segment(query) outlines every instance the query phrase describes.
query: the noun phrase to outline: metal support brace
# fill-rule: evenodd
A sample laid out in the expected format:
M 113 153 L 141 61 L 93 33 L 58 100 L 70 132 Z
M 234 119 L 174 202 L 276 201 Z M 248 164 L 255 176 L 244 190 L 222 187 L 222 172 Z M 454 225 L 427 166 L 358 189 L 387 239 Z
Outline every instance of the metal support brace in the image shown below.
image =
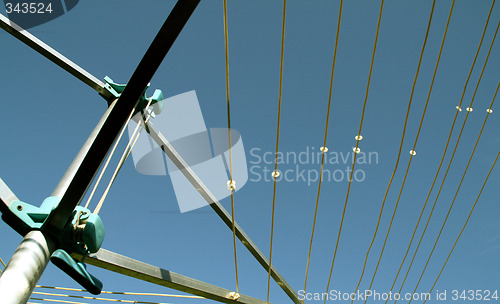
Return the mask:
M 164 269 L 141 262 L 119 254 L 103 249 L 95 253 L 90 255 L 85 258 L 86 263 L 92 265 L 155 284 L 167 287 L 176 290 L 204 297 L 213 300 L 225 303 L 265 304 L 266 302 L 242 294 L 236 301 L 231 299 L 233 292 L 229 290 L 187 277 Z M 71 255 L 76 259 L 82 259 L 81 255 L 75 253 Z
M 109 91 L 104 88 L 104 83 L 64 56 L 43 42 L 0 13 L 0 27 L 33 49 L 77 78 L 95 90 L 105 98 L 109 102 L 115 99 Z

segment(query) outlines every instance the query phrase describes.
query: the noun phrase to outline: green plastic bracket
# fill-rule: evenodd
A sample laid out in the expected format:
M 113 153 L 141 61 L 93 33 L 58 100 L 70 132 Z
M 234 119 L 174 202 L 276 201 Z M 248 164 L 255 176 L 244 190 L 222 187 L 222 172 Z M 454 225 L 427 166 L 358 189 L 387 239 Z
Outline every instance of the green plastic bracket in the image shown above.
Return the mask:
M 126 84 L 118 84 L 114 82 L 110 77 L 106 76 L 104 79 L 106 83 L 104 87 L 107 90 L 116 98 L 119 98 L 126 86 Z M 156 89 L 153 94 L 151 98 L 152 99 L 151 104 L 153 107 L 153 111 L 155 115 L 159 115 L 163 107 L 163 95 L 162 90 Z M 146 91 L 149 87 L 149 83 L 141 96 L 138 104 L 135 110 L 134 115 L 144 110 L 149 100 L 146 95 Z
M 103 242 L 105 234 L 105 231 L 103 223 L 100 217 L 96 214 L 91 213 L 89 209 L 77 206 L 73 212 L 71 224 L 67 225 L 61 234 L 60 239 L 61 248 L 62 248 L 69 252 L 78 252 L 82 254 L 98 252 Z
M 9 207 L 10 211 L 28 226 L 31 230 L 36 229 L 40 229 L 50 213 L 56 208 L 59 203 L 60 198 L 56 197 L 49 197 L 45 199 L 40 207 L 36 207 L 24 202 L 20 201 L 16 201 L 12 203 Z
M 57 237 L 61 247 L 71 252 L 75 251 L 84 254 L 88 252 L 93 253 L 97 252 L 101 246 L 104 239 L 105 233 L 103 222 L 97 214 L 94 214 L 88 209 L 78 206 L 73 210 L 72 219 L 65 227 Z M 43 230 L 43 224 L 53 210 L 59 205 L 60 197 L 48 197 L 43 202 L 41 206 L 37 207 L 21 201 L 15 201 L 8 207 L 12 214 L 22 221 L 22 225 L 30 230 Z
M 52 263 L 66 273 L 88 291 L 92 294 L 97 295 L 101 293 L 103 285 L 101 281 L 93 276 L 87 271 L 84 263 L 75 261 L 67 252 L 61 249 L 57 249 L 52 255 L 50 259 L 51 259 Z
M 70 255 L 71 252 L 77 252 L 85 256 L 89 253 L 96 253 L 100 248 L 104 239 L 105 233 L 104 226 L 100 217 L 96 214 L 91 213 L 89 209 L 77 205 L 72 214 L 72 220 L 66 225 L 59 238 L 60 249 L 56 250 L 51 257 L 51 261 L 59 268 L 80 284 L 83 287 L 92 294 L 100 294 L 102 287 L 102 283 L 88 272 L 84 263 L 75 261 Z
M 70 255 L 71 252 L 76 252 L 84 256 L 98 251 L 103 243 L 105 232 L 103 222 L 97 214 L 93 214 L 89 209 L 77 206 L 72 214 L 72 218 L 58 235 L 55 236 L 58 242 L 58 249 L 51 257 L 51 261 L 62 270 L 93 294 L 99 294 L 102 289 L 102 283 L 96 278 L 91 275 L 86 269 L 85 264 L 75 261 Z M 10 221 L 5 221 L 17 231 L 24 234 L 32 230 L 39 230 L 44 231 L 44 224 L 49 215 L 58 205 L 60 201 L 60 197 L 48 197 L 43 202 L 40 207 L 36 207 L 21 201 L 15 201 L 8 207 L 11 212 Z

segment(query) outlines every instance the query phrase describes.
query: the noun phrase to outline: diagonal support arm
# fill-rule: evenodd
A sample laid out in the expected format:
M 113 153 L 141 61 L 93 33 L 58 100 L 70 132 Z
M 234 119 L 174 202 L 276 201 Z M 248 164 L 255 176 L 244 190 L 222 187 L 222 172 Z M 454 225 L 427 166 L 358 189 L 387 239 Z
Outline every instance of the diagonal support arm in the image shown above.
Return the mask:
M 12 212 L 9 208 L 14 202 L 19 201 L 18 197 L 17 197 L 0 177 L 0 212 L 2 213 L 2 217 L 3 221 L 12 227 L 21 227 L 15 230 L 22 235 L 26 233 L 24 229 L 23 224 Z
M 147 130 L 153 140 L 161 147 L 164 152 L 172 161 L 211 207 L 230 229 L 232 230 L 232 217 L 217 199 L 200 179 L 163 135 L 155 129 L 153 125 L 148 122 L 146 130 Z M 237 223 L 235 223 L 235 231 L 238 238 L 248 250 L 267 272 L 269 268 L 269 261 L 257 246 Z M 276 282 L 290 298 L 295 304 L 302 304 L 305 302 L 299 299 L 297 294 L 294 290 L 279 272 L 275 268 L 274 266 L 271 266 L 271 275 Z
M 86 84 L 101 94 L 106 99 L 111 102 L 114 98 L 108 90 L 104 89 L 104 83 L 52 48 L 13 22 L 0 13 L 0 27 L 36 51 Z
M 244 295 L 240 294 L 240 297 L 236 300 L 231 299 L 234 293 L 229 290 L 200 281 L 142 262 L 130 258 L 101 248 L 101 250 L 85 258 L 85 263 L 92 265 L 128 276 L 183 292 L 204 297 L 206 298 L 224 303 L 264 304 L 267 302 L 260 300 Z M 78 254 L 71 254 L 75 258 L 80 260 L 84 257 Z
M 8 208 L 12 203 L 12 202 L 20 200 L 17 197 L 5 183 L 0 177 L 0 211 L 4 212 L 3 211 L 4 208 Z

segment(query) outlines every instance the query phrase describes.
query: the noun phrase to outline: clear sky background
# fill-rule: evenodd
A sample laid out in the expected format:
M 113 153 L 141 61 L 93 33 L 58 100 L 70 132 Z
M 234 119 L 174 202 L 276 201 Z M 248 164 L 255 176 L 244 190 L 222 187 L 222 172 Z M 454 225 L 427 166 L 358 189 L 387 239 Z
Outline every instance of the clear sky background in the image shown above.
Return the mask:
M 21 200 L 37 205 L 49 196 L 106 108 L 106 102 L 91 89 L 2 30 L 0 34 L 0 86 L 2 102 L 0 113 L 0 175 Z M 375 152 L 379 159 L 355 166 L 364 173 L 364 180 L 352 184 L 330 289 L 351 293 L 357 285 L 385 192 L 396 162 L 406 111 L 431 8 L 432 1 L 389 1 L 385 2 L 360 146 L 362 152 Z M 232 233 L 209 207 L 181 214 L 168 176 L 147 176 L 137 173 L 130 158 L 120 173 L 100 214 L 107 229 L 103 248 L 228 289 L 235 289 Z M 491 0 L 457 0 L 440 64 L 414 158 L 372 290 L 388 292 L 404 254 L 433 179 L 490 9 Z M 257 172 L 274 167 L 273 163 L 258 163 L 258 157 L 275 149 L 278 96 L 282 1 L 229 1 L 228 8 L 232 127 L 242 134 L 248 166 Z M 298 154 L 305 151 L 316 152 L 322 147 L 339 1 L 313 0 L 288 0 L 281 120 L 280 151 Z M 100 79 L 107 75 L 119 83 L 126 83 L 173 6 L 174 1 L 81 1 L 73 10 L 59 18 L 29 31 Z M 156 74 L 148 92 L 161 88 L 166 98 L 195 89 L 208 128 L 227 127 L 225 93 L 223 15 L 222 1 L 206 0 L 201 3 Z M 362 110 L 378 16 L 380 1 L 344 1 L 327 145 L 330 152 L 352 155 Z M 436 287 L 441 290 L 486 289 L 500 289 L 500 204 L 500 174 L 495 168 L 474 213 Z M 296 179 L 277 184 L 273 263 L 296 290 L 303 288 L 318 183 Z M 453 163 L 403 292 L 412 292 L 449 207 L 499 81 L 500 47 L 497 42 L 493 48 Z M 368 288 L 387 231 L 426 99 L 451 3 L 447 0 L 437 2 L 410 113 L 402 155 L 360 289 Z M 498 151 L 500 119 L 494 106 L 447 224 L 418 290 L 428 292 L 461 228 Z M 347 177 L 339 181 L 323 181 L 308 282 L 308 292 L 325 292 L 348 184 Z M 269 254 L 273 183 L 249 172 L 249 182 L 235 193 L 236 219 L 265 254 Z M 266 300 L 267 274 L 241 244 L 237 244 L 241 293 Z M 104 282 L 104 290 L 178 293 L 167 289 L 90 266 L 88 270 Z M 479 57 L 463 101 L 464 110 L 470 102 L 500 17 L 500 4 L 495 5 Z M 1 221 L 0 256 L 7 262 L 22 238 Z M 79 288 L 77 284 L 51 264 L 39 284 Z M 421 222 L 425 223 L 466 112 L 459 113 L 446 160 Z M 281 171 L 319 170 L 319 163 L 298 164 L 291 161 L 278 165 Z M 291 303 L 276 283 L 271 285 L 272 303 Z M 179 303 L 200 303 L 208 300 L 134 298 L 138 300 Z M 346 170 L 352 164 L 341 162 L 324 166 L 328 170 Z M 229 198 L 221 202 L 229 209 Z M 420 225 L 415 243 L 423 230 Z

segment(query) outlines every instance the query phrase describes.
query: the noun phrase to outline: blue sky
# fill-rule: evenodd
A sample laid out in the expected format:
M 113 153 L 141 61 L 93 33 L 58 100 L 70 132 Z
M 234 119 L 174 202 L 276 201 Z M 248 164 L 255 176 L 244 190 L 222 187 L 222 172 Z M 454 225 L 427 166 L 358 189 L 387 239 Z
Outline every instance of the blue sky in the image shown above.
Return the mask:
M 6 33 L 0 32 L 1 56 L 0 88 L 3 100 L 0 115 L 0 175 L 21 200 L 37 205 L 48 197 L 106 108 L 106 102 L 89 88 Z M 356 166 L 364 175 L 363 181 L 353 182 L 330 288 L 351 293 L 356 287 L 387 185 L 395 164 L 406 111 L 429 16 L 432 1 L 389 1 L 385 3 L 360 146 L 363 151 L 377 154 L 377 161 Z M 232 233 L 209 207 L 180 214 L 169 177 L 145 176 L 136 172 L 131 160 L 127 160 L 100 213 L 106 227 L 105 248 L 228 289 L 235 289 Z M 492 2 L 457 0 L 431 98 L 414 158 L 373 289 L 388 293 L 437 169 L 451 125 Z M 229 1 L 228 7 L 232 127 L 242 134 L 249 170 L 273 169 L 273 164 L 257 163 L 257 155 L 275 150 L 282 7 L 281 1 Z M 295 154 L 322 147 L 339 1 L 296 0 L 288 2 L 281 120 L 280 151 Z M 175 1 L 81 2 L 66 15 L 29 31 L 100 79 L 107 75 L 122 84 L 127 81 L 172 7 Z M 195 89 L 208 128 L 226 127 L 223 18 L 222 1 L 202 1 L 151 82 L 150 95 L 156 87 L 162 89 L 166 98 Z M 380 1 L 345 1 L 340 34 L 327 145 L 331 153 L 352 153 L 364 99 Z M 499 188 L 500 176 L 495 168 L 468 225 L 436 287 L 447 291 L 469 289 L 493 290 L 499 286 L 500 223 Z M 309 183 L 299 179 L 277 183 L 273 263 L 297 291 L 303 287 L 318 181 Z M 500 58 L 498 41 L 493 47 L 453 164 L 404 290 L 412 292 L 454 195 L 499 80 Z M 437 2 L 410 114 L 399 168 L 387 199 L 381 224 L 360 289 L 368 288 L 397 197 L 428 92 L 451 1 Z M 498 150 L 500 121 L 494 106 L 447 225 L 418 290 L 428 292 L 463 224 Z M 323 182 L 307 291 L 324 293 L 347 189 L 347 179 Z M 236 219 L 264 253 L 268 255 L 273 185 L 250 174 L 248 183 L 235 194 Z M 266 300 L 267 274 L 239 243 L 238 254 L 241 293 Z M 103 281 L 105 290 L 171 292 L 166 289 L 89 266 L 89 270 Z M 500 5 L 495 5 L 482 47 L 461 107 L 469 104 L 500 16 Z M 0 256 L 7 262 L 22 238 L 1 221 Z M 46 285 L 79 287 L 51 264 L 39 283 Z M 278 166 L 282 171 L 319 170 L 319 164 L 287 162 Z M 287 297 L 275 283 L 271 287 L 271 303 L 290 303 Z M 449 150 L 453 147 L 466 112 L 459 113 Z M 324 167 L 332 171 L 352 166 L 342 162 Z M 171 303 L 199 303 L 199 300 L 175 300 Z M 428 204 L 432 204 L 438 191 L 435 187 Z M 163 299 L 141 299 L 168 303 Z M 221 201 L 229 209 L 229 199 Z M 430 209 L 424 212 L 424 222 Z

